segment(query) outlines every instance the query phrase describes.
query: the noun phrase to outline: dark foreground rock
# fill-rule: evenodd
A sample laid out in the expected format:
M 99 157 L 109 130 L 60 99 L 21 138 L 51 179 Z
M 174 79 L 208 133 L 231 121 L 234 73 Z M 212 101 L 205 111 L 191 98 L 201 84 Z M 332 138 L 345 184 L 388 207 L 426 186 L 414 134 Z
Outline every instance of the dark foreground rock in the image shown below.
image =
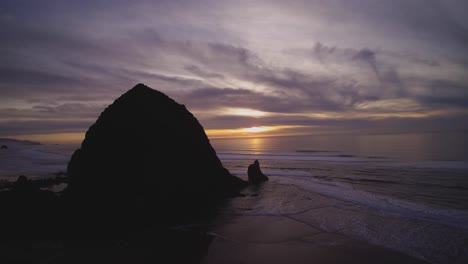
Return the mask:
M 147 222 L 162 221 L 178 221 L 211 208 L 214 203 L 228 197 L 235 196 L 246 183 L 238 178 L 233 176 L 222 165 L 199 122 L 187 109 L 164 94 L 141 84 L 139 84 L 124 94 L 102 112 L 95 124 L 90 127 L 81 146 L 73 155 L 68 166 L 68 174 L 71 180 L 65 196 L 84 223 L 90 220 L 94 224 L 107 226 L 114 225 L 118 229 L 139 227 Z
M 58 220 L 59 200 L 53 192 L 48 191 L 44 191 L 37 187 L 34 182 L 28 179 L 24 176 L 20 176 L 7 190 L 0 191 L 0 206 L 2 213 L 0 219 L 0 223 L 2 235 L 2 239 L 14 238 L 17 239 L 48 236 L 52 233 L 57 233 L 49 228 L 55 226 L 54 222 Z
M 119 98 L 102 113 L 94 125 L 90 127 L 80 148 L 73 155 L 69 163 L 67 177 L 56 176 L 58 181 L 69 184 L 60 196 L 52 192 L 42 190 L 46 182 L 32 181 L 23 176 L 0 191 L 0 206 L 2 213 L 0 220 L 2 235 L 0 241 L 0 263 L 199 263 L 212 239 L 207 231 L 210 223 L 227 198 L 239 195 L 239 190 L 247 185 L 245 181 L 233 176 L 223 167 L 199 122 L 187 109 L 162 93 L 139 84 Z
M 260 165 L 258 160 L 255 160 L 253 164 L 249 165 L 248 170 L 248 178 L 250 183 L 255 184 L 259 184 L 263 182 L 268 181 L 268 177 L 263 174 L 260 168 Z

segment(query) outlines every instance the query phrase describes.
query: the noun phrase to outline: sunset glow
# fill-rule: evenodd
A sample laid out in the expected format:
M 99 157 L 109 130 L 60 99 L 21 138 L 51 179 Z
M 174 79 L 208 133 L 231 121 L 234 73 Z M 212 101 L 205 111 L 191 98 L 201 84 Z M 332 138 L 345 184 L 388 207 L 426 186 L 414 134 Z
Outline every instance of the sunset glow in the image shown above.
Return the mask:
M 78 143 L 82 142 L 85 136 L 85 132 L 79 133 L 57 133 L 43 134 L 21 135 L 15 135 L 7 136 L 7 138 L 12 138 L 20 140 L 28 140 L 45 143 Z
M 168 95 L 193 113 L 210 135 L 261 136 L 281 133 L 294 134 L 298 131 L 284 127 L 301 126 L 300 133 L 316 134 L 318 126 L 321 133 L 383 133 L 396 133 L 466 131 L 468 124 L 468 55 L 464 28 L 468 28 L 468 19 L 464 12 L 468 7 L 467 1 L 344 1 L 278 1 L 154 1 L 150 4 L 138 1 L 104 1 L 100 4 L 79 1 L 72 5 L 61 0 L 47 5 L 32 4 L 16 5 L 7 1 L 0 4 L 0 23 L 2 30 L 0 80 L 0 137 L 65 140 L 63 133 L 84 133 L 114 99 L 138 83 L 143 83 Z
M 309 134 L 311 128 L 307 126 L 261 126 L 259 127 L 252 127 L 232 129 L 210 129 L 206 130 L 206 134 L 211 138 L 244 138 L 267 137 L 277 136 L 298 135 L 302 135 Z
M 257 117 L 261 117 L 266 115 L 266 113 L 264 112 L 252 109 L 240 108 L 228 108 L 223 111 L 223 112 L 228 115 L 240 116 Z
M 257 133 L 269 131 L 273 130 L 273 128 L 271 127 L 249 127 L 251 128 L 247 128 L 241 129 L 241 132 L 252 133 Z
M 282 127 L 249 127 L 249 128 L 227 129 L 210 129 L 206 130 L 206 134 L 211 138 L 228 138 L 232 137 L 234 138 L 241 137 L 264 136 L 271 136 L 271 134 L 267 132 L 280 131 L 285 129 Z

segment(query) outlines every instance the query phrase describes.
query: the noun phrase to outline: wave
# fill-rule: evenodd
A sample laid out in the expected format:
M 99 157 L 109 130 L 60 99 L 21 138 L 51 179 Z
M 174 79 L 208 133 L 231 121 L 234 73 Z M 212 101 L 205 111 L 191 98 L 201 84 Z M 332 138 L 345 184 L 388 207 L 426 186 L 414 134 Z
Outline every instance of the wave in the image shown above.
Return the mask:
M 0 142 L 3 144 L 7 143 L 8 149 L 0 151 L 0 179 L 10 181 L 14 181 L 20 175 L 24 175 L 30 178 L 37 178 L 53 176 L 54 173 L 66 171 L 66 167 L 70 157 L 75 147 L 74 145 L 47 145 L 29 141 L 10 140 L 1 139 Z
M 253 160 L 257 159 L 263 161 L 277 160 L 278 161 L 312 161 L 329 162 L 333 163 L 337 162 L 360 163 L 369 162 L 373 162 L 372 160 L 362 157 L 351 155 L 346 154 L 328 155 L 306 155 L 286 153 L 272 154 L 261 153 L 257 154 L 237 153 L 232 153 L 224 152 L 222 153 L 218 153 L 219 158 L 224 161 L 235 160 L 240 161 L 249 160 Z
M 339 179 L 344 179 L 349 181 L 352 182 L 363 182 L 367 183 L 392 184 L 400 184 L 399 182 L 388 180 L 373 179 L 357 178 L 343 177 Z
M 320 182 L 325 178 L 311 177 L 296 177 L 292 175 L 275 177 L 276 181 L 283 184 L 292 184 L 305 191 L 312 191 L 326 196 L 364 206 L 370 207 L 383 213 L 427 221 L 436 222 L 442 224 L 468 229 L 468 212 L 463 210 L 453 209 L 436 208 L 426 205 L 414 202 L 403 200 L 356 189 L 347 184 L 334 181 Z
M 296 150 L 296 152 L 303 153 L 336 153 L 340 151 L 336 151 L 320 150 Z
M 428 209 L 417 205 L 411 205 L 411 210 L 407 208 L 408 204 L 400 204 L 396 201 L 385 201 L 386 197 L 354 190 L 348 185 L 339 184 L 332 182 L 316 184 L 310 182 L 310 178 L 304 177 L 275 177 L 260 189 L 260 195 L 242 200 L 233 201 L 239 215 L 252 216 L 277 216 L 286 217 L 313 227 L 336 233 L 402 252 L 433 263 L 466 263 L 462 261 L 468 256 L 466 240 L 468 233 L 466 226 L 459 227 L 466 219 L 466 215 L 460 215 L 457 224 L 448 224 L 444 221 L 440 222 L 428 217 L 431 213 L 423 210 Z M 439 210 L 436 215 L 442 215 L 447 212 Z M 431 207 L 432 215 L 436 214 Z M 381 205 L 386 202 L 386 206 Z

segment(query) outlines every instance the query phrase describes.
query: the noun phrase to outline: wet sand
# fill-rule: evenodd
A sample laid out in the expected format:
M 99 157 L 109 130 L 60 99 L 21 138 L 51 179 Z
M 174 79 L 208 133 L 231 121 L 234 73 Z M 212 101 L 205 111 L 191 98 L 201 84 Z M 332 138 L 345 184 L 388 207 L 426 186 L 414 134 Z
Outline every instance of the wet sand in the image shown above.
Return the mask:
M 397 251 L 380 246 L 372 245 L 367 242 L 346 235 L 350 225 L 367 225 L 366 221 L 358 221 L 350 216 L 352 208 L 346 203 L 312 193 L 301 191 L 294 186 L 269 182 L 259 187 L 249 186 L 244 192 L 245 197 L 234 198 L 219 216 L 210 229 L 214 237 L 202 262 L 204 264 L 215 264 L 220 263 L 231 264 L 270 263 L 268 264 L 283 263 L 299 264 L 304 263 L 409 263 L 429 263 Z M 329 225 L 334 222 L 341 224 L 331 229 Z
M 283 216 L 236 216 L 228 220 L 224 219 L 225 223 L 213 229 L 214 239 L 202 263 L 207 264 L 214 264 L 218 263 L 233 264 L 267 263 L 271 264 L 280 263 L 289 263 L 293 264 L 310 263 L 406 263 L 428 263 L 401 253 L 375 246 L 340 235 L 309 226 L 293 219 Z

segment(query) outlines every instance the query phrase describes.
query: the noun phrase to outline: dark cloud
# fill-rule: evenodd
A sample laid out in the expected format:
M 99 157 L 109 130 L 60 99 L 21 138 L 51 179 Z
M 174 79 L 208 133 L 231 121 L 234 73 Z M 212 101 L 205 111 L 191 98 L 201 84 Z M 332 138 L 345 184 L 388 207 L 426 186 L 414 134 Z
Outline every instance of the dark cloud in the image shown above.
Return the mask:
M 368 64 L 371 68 L 381 84 L 382 82 L 379 70 L 377 66 L 376 56 L 375 52 L 366 48 L 361 50 L 360 50 L 351 58 L 354 60 L 362 61 Z
M 353 57 L 354 60 L 360 60 L 371 63 L 372 64 L 376 64 L 376 58 L 375 52 L 372 51 L 366 48 L 357 52 Z
M 468 108 L 468 84 L 464 84 L 449 80 L 432 80 L 423 84 L 428 88 L 427 93 L 416 97 L 418 101 L 424 105 L 428 105 L 432 108 L 449 108 L 453 107 Z
M 0 135 L 3 136 L 26 135 L 37 134 L 60 133 L 68 133 L 85 132 L 94 121 L 69 120 L 56 120 L 58 121 L 44 119 L 46 120 L 11 121 L 5 122 L 0 122 Z
M 9 120 L 34 119 L 60 119 L 64 120 L 69 119 L 93 119 L 97 118 L 99 114 L 107 105 L 99 105 L 80 103 L 63 103 L 58 105 L 44 104 L 40 104 L 34 105 L 29 108 L 0 108 L 0 120 L 4 119 Z
M 70 76 L 65 76 L 57 73 L 45 72 L 38 70 L 15 69 L 13 68 L 0 68 L 0 81 L 1 85 L 5 87 L 14 85 L 18 87 L 38 86 L 38 85 L 42 86 L 57 87 L 73 86 L 82 84 L 80 77 Z M 2 89 L 2 92 L 6 90 Z
M 330 111 L 340 114 L 377 111 L 384 114 L 406 111 L 413 108 L 394 109 L 384 108 L 369 110 L 358 108 L 364 104 L 378 105 L 389 100 L 403 100 L 419 111 L 463 112 L 468 110 L 468 79 L 462 74 L 468 70 L 468 53 L 466 47 L 468 21 L 461 10 L 467 6 L 464 1 L 452 0 L 443 2 L 434 0 L 356 1 L 264 1 L 248 2 L 255 12 L 244 12 L 242 8 L 247 2 L 214 1 L 83 1 L 75 2 L 53 1 L 7 1 L 0 2 L 0 106 L 1 134 L 80 130 L 116 97 L 137 83 L 142 82 L 162 91 L 196 111 L 225 108 L 250 108 L 277 114 L 260 119 L 265 125 L 318 125 L 349 129 L 353 126 L 385 127 L 391 129 L 386 124 L 411 127 L 422 123 L 400 120 L 396 121 L 336 120 L 321 120 L 305 117 L 307 113 Z M 259 119 L 228 116 L 206 116 L 202 121 L 210 128 L 258 124 Z M 266 16 L 260 14 L 276 10 L 282 11 Z M 433 118 L 434 123 L 446 121 Z
M 312 49 L 312 54 L 316 56 L 318 60 L 324 63 L 325 58 L 329 56 L 334 54 L 336 50 L 336 47 L 329 47 L 319 42 L 316 42 L 315 46 Z

